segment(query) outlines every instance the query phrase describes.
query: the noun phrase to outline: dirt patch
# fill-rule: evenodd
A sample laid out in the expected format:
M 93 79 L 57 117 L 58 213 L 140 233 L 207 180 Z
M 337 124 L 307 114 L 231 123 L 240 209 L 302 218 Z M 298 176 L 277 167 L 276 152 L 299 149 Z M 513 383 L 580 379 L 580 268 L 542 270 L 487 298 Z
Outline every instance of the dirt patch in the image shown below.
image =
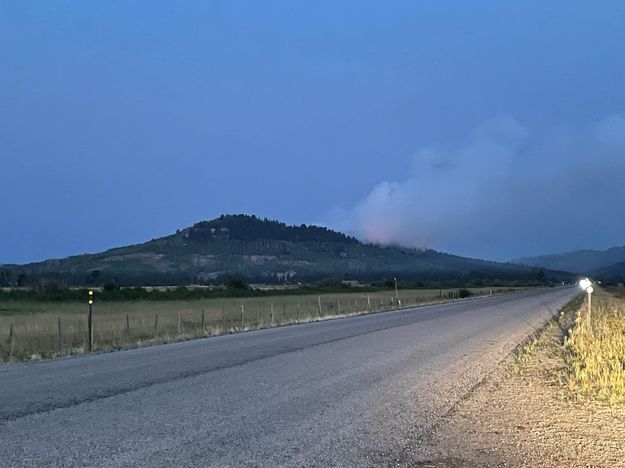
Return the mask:
M 528 344 L 523 351 L 499 372 L 491 376 L 448 414 L 432 434 L 433 455 L 431 463 L 417 466 L 507 466 L 530 467 L 625 467 L 625 406 L 611 407 L 604 403 L 575 399 L 566 388 L 564 374 L 566 362 L 562 345 L 564 336 L 575 316 L 575 311 L 570 310 L 545 328 L 538 339 Z

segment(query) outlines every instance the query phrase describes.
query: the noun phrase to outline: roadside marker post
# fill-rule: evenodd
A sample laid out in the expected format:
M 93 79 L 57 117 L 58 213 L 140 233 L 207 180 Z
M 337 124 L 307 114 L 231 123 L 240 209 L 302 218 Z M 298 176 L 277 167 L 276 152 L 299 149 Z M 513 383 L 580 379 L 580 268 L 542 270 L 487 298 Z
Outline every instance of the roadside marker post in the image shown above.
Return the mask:
M 93 348 L 93 321 L 92 308 L 94 300 L 94 291 L 89 289 L 88 294 L 88 303 L 89 307 L 88 314 L 88 351 L 91 352 Z
M 592 286 L 591 286 L 586 289 L 588 296 L 588 328 L 591 335 L 592 335 L 591 319 L 592 309 L 592 294 L 594 290 L 593 290 Z
M 592 335 L 591 319 L 592 309 L 592 294 L 594 290 L 592 286 L 592 282 L 588 278 L 584 278 L 579 282 L 579 286 L 587 293 L 588 297 L 588 305 L 587 322 L 588 332 Z
M 399 302 L 398 292 L 397 279 L 398 278 L 394 277 L 395 295 L 395 299 Z

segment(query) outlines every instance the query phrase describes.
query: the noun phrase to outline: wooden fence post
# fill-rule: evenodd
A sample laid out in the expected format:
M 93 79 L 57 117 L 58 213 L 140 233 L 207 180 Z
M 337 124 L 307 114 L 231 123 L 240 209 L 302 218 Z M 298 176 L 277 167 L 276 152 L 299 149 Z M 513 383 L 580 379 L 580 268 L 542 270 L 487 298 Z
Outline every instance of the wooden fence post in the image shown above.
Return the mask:
M 340 299 L 337 300 L 338 309 L 337 309 L 338 311 L 338 315 L 342 314 L 341 313 L 341 306 Z
M 371 312 L 371 304 L 370 297 L 368 294 L 367 298 L 368 306 L 368 311 Z
M 202 309 L 201 314 L 201 324 L 202 334 L 204 334 L 205 330 L 205 314 L 204 309 Z
M 181 317 L 180 312 L 177 312 L 177 335 L 181 335 Z
M 126 333 L 127 337 L 130 337 L 130 328 L 129 315 L 130 314 L 126 313 Z
M 270 304 L 270 326 L 273 326 L 274 324 L 274 311 L 273 304 Z
M 9 327 L 9 357 L 11 357 L 14 353 L 14 325 L 11 323 Z
M 318 298 L 318 305 L 319 317 L 322 317 L 322 310 L 321 299 L 319 295 Z
M 300 320 L 301 318 L 301 305 L 298 301 L 297 306 L 297 311 L 298 309 L 297 316 L 297 320 Z
M 58 338 L 59 352 L 62 352 L 62 340 L 61 321 L 61 317 L 59 316 L 57 317 L 58 331 Z
M 257 302 L 256 307 L 256 325 L 257 327 L 260 326 L 259 313 L 259 306 Z
M 154 324 L 154 329 L 155 335 L 157 338 L 158 334 L 158 313 L 155 313 Z
M 241 328 L 244 328 L 244 322 L 245 316 L 244 318 L 245 312 L 244 304 L 241 304 Z

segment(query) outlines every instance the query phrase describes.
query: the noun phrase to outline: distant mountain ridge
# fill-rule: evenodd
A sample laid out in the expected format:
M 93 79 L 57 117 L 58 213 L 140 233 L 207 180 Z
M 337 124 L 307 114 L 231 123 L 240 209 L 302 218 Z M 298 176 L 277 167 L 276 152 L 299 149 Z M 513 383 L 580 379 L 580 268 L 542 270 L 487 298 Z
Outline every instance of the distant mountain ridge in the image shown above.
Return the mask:
M 22 284 L 41 278 L 56 279 L 70 285 L 102 284 L 112 282 L 122 285 L 139 285 L 217 283 L 230 275 L 241 275 L 254 282 L 307 282 L 326 278 L 372 280 L 398 276 L 406 280 L 431 281 L 479 280 L 517 280 L 530 281 L 545 276 L 537 268 L 470 259 L 434 251 L 365 244 L 354 238 L 327 228 L 307 225 L 289 226 L 282 222 L 245 215 L 223 215 L 210 221 L 203 221 L 169 235 L 140 244 L 111 249 L 100 253 L 79 255 L 23 265 L 5 265 L 0 268 L 0 286 Z M 552 271 L 551 276 L 558 279 L 566 276 Z
M 604 250 L 583 250 L 567 252 L 557 254 L 531 257 L 520 258 L 512 261 L 513 263 L 518 264 L 583 274 L 588 274 L 600 277 L 613 278 L 625 273 L 625 246 L 621 247 L 615 247 Z

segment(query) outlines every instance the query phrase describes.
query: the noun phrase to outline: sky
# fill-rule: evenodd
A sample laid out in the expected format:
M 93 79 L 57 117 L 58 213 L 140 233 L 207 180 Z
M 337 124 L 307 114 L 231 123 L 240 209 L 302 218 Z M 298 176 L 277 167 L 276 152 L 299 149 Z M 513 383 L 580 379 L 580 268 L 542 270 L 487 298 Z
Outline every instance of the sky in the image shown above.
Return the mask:
M 296 224 L 313 223 L 341 229 L 366 241 L 435 249 L 467 256 L 499 260 L 584 248 L 599 249 L 625 244 L 625 27 L 624 1 L 396 1 L 392 2 L 194 1 L 0 1 L 0 263 L 21 263 L 64 256 L 145 241 L 224 213 L 248 213 Z

